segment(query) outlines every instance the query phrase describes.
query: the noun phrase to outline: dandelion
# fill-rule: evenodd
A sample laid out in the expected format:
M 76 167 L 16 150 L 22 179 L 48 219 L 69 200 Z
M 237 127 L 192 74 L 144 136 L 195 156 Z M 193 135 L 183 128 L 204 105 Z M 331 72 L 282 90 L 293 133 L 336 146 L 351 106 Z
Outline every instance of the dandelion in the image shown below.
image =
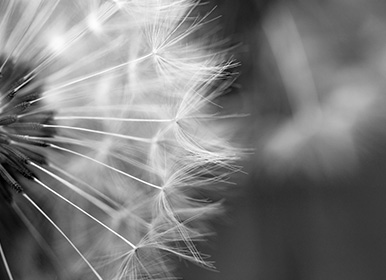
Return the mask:
M 216 125 L 219 108 L 214 101 L 230 85 L 228 69 L 234 65 L 224 54 L 211 50 L 210 38 L 203 35 L 197 41 L 196 34 L 208 20 L 206 15 L 200 18 L 195 15 L 198 3 L 186 0 L 109 1 L 95 0 L 82 1 L 38 0 L 1 0 L 0 5 L 0 205 L 1 209 L 0 254 L 5 274 L 10 279 L 39 279 L 56 277 L 70 279 L 172 279 L 173 260 L 184 259 L 206 267 L 214 267 L 196 249 L 195 242 L 203 239 L 207 233 L 204 223 L 207 217 L 219 212 L 219 204 L 200 196 L 200 190 L 213 188 L 219 183 L 226 183 L 230 173 L 237 170 L 234 164 L 239 152 L 229 143 L 230 129 L 225 125 Z M 12 231 L 9 223 L 24 224 L 38 245 L 44 263 L 23 268 L 12 252 L 21 247 L 9 242 Z

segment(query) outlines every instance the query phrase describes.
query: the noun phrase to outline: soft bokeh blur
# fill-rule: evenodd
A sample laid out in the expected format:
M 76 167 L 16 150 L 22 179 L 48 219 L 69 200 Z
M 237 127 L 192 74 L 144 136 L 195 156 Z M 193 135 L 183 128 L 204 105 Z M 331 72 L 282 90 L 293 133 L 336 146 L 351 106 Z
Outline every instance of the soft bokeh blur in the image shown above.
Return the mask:
M 247 175 L 237 177 L 239 191 L 229 196 L 225 204 L 228 209 L 227 217 L 213 224 L 216 235 L 203 250 L 210 253 L 220 272 L 207 271 L 189 264 L 182 268 L 185 279 L 216 280 L 341 280 L 386 279 L 386 130 L 385 126 L 386 114 L 386 2 L 373 0 L 320 1 L 316 0 L 265 1 L 261 0 L 218 0 L 210 2 L 218 6 L 215 12 L 223 15 L 220 20 L 222 31 L 235 45 L 241 42 L 236 49 L 236 58 L 241 61 L 240 76 L 234 89 L 222 100 L 224 108 L 250 114 L 243 119 L 235 121 L 242 133 L 238 133 L 237 140 L 254 150 L 243 162 Z

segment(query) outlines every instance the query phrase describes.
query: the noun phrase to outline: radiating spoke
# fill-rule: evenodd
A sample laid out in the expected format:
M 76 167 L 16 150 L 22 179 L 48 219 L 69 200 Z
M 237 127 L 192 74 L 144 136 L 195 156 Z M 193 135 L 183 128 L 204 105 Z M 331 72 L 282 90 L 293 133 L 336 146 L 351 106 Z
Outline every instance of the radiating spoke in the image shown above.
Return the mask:
M 75 185 L 69 182 L 61 177 L 57 175 L 45 168 L 39 165 L 32 162 L 30 162 L 30 166 L 31 165 L 47 174 L 61 183 L 81 196 L 102 210 L 106 213 L 111 215 L 111 213 L 115 211 L 110 207 L 104 203 L 88 193 L 84 191 Z
M 129 122 L 153 122 L 155 123 L 160 122 L 158 123 L 171 122 L 175 120 L 171 119 L 148 119 L 142 118 L 144 119 L 132 118 L 119 118 L 109 117 L 89 116 L 56 116 L 55 115 L 54 120 L 95 120 L 110 121 Z
M 50 261 L 56 270 L 60 271 L 61 273 L 65 273 L 65 269 L 59 269 L 60 265 L 59 261 L 57 257 L 43 237 L 36 228 L 31 222 L 28 218 L 18 206 L 16 203 L 13 203 L 12 206 L 16 213 L 20 218 L 38 244 L 44 251 L 50 259 Z
M 93 73 L 68 82 L 57 87 L 49 90 L 50 91 L 45 92 L 45 95 L 30 102 L 34 103 L 43 99 L 48 96 L 53 95 L 57 94 L 56 93 L 52 93 L 52 91 L 56 91 L 63 88 L 85 81 L 92 78 L 100 76 L 105 74 L 119 69 L 127 66 L 131 64 L 134 64 L 147 59 L 148 58 L 152 56 L 152 54 L 150 53 L 139 58 L 126 62 L 107 68 L 98 72 Z
M 92 133 L 98 134 L 115 137 L 131 140 L 146 143 L 152 143 L 153 140 L 149 138 L 144 138 L 131 136 L 123 134 L 114 133 L 85 128 L 79 127 L 68 126 L 58 125 L 46 125 L 46 124 L 41 126 L 48 128 L 56 128 L 73 130 Z
M 8 276 L 10 280 L 13 280 L 14 279 L 10 270 L 5 254 L 2 247 L 1 242 L 0 243 L 0 254 L 5 268 Z
M 61 147 L 53 144 L 49 144 L 49 146 L 55 149 L 61 150 L 78 156 L 89 160 L 103 166 L 120 174 L 125 176 L 142 183 L 151 187 L 155 188 L 159 190 L 162 190 L 162 187 L 158 186 L 148 182 L 129 174 L 111 166 L 104 163 L 93 158 L 89 157 L 85 155 L 66 148 Z
M 91 264 L 79 250 L 75 245 L 69 238 L 59 227 L 40 207 L 27 195 L 27 194 L 23 193 L 21 194 L 27 199 L 29 203 L 41 213 L 52 225 L 66 240 L 77 253 L 83 260 L 99 280 L 103 280 L 103 279 Z
M 82 213 L 103 227 L 116 236 L 127 244 L 133 249 L 134 249 L 138 248 L 132 243 L 124 237 L 99 220 L 83 209 L 57 192 L 51 188 L 49 187 L 39 180 L 35 178 L 34 181 L 44 188 L 52 193 Z
M 53 164 L 49 164 L 49 168 L 50 167 L 57 172 L 61 173 L 62 174 L 71 180 L 76 181 L 77 183 L 82 185 L 87 188 L 93 192 L 98 196 L 104 200 L 112 205 L 113 207 L 110 207 L 111 211 L 115 211 L 115 209 L 119 209 L 121 208 L 121 205 L 108 196 L 97 189 L 93 187 L 79 178 L 76 177 L 65 171 L 57 166 Z M 113 209 L 114 206 L 116 208 L 114 209 Z

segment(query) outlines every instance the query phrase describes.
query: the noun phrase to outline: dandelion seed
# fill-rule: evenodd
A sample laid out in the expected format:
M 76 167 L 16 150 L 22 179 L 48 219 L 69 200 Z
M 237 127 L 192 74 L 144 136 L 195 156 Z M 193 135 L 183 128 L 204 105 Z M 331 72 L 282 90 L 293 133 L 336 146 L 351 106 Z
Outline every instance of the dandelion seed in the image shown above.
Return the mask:
M 225 79 L 227 70 L 235 65 L 222 54 L 213 53 L 205 38 L 200 41 L 193 40 L 195 32 L 204 26 L 207 16 L 196 18 L 193 14 L 198 5 L 196 1 L 182 0 L 117 1 L 91 0 L 84 1 L 18 0 L 2 0 L 0 7 L 0 204 L 14 212 L 30 231 L 31 236 L 49 258 L 57 258 L 62 268 L 47 266 L 57 278 L 68 277 L 75 279 L 170 279 L 173 271 L 170 259 L 182 258 L 210 268 L 214 268 L 196 249 L 195 242 L 200 241 L 207 231 L 204 224 L 207 217 L 218 212 L 219 204 L 197 199 L 194 190 L 210 187 L 213 183 L 225 182 L 228 175 L 238 169 L 233 164 L 240 152 L 228 142 L 229 128 L 214 129 L 211 122 L 226 117 L 213 112 L 213 107 L 220 109 L 214 101 L 231 82 Z M 7 254 L 5 246 L 0 246 L 1 260 L 9 279 L 29 277 L 29 272 L 18 267 L 15 259 Z M 34 226 L 35 221 L 45 224 L 51 237 L 42 243 L 39 225 Z M 13 219 L 2 213 L 0 219 Z M 36 267 L 36 274 L 45 274 Z

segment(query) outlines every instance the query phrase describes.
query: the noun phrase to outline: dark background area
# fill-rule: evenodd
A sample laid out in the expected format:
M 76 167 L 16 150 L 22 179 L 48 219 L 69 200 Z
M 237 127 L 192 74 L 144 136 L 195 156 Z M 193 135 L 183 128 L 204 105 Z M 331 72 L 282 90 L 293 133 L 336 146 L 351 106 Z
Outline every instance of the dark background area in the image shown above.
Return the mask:
M 235 123 L 242 131 L 236 138 L 256 151 L 243 162 L 248 175 L 236 177 L 238 194 L 227 198 L 225 206 L 228 210 L 226 219 L 214 223 L 215 237 L 201 249 L 211 255 L 219 271 L 208 271 L 190 264 L 181 266 L 185 280 L 218 280 L 238 279 L 249 280 L 342 280 L 386 279 L 386 203 L 385 100 L 386 6 L 382 1 L 257 1 L 233 1 L 219 0 L 212 3 L 218 5 L 216 13 L 222 14 L 221 22 L 225 36 L 231 37 L 235 44 L 243 42 L 236 50 L 236 57 L 241 63 L 238 86 L 222 100 L 224 107 L 249 113 L 249 117 Z M 313 122 L 313 118 L 320 110 L 322 116 Z

